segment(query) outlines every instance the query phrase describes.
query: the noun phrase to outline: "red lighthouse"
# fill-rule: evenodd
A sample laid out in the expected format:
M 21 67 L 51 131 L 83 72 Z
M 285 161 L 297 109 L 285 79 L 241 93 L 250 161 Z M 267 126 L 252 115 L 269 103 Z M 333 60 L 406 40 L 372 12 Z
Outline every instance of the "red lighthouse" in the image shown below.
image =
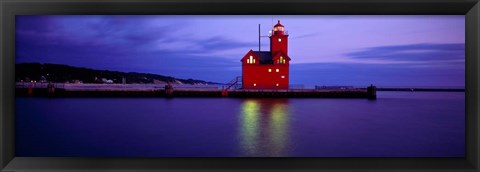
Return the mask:
M 278 22 L 272 29 L 270 37 L 270 51 L 255 51 L 251 50 L 241 59 L 242 65 L 242 83 L 243 89 L 273 89 L 277 90 L 282 89 L 289 89 L 289 63 L 291 59 L 288 55 L 288 35 L 279 19 Z

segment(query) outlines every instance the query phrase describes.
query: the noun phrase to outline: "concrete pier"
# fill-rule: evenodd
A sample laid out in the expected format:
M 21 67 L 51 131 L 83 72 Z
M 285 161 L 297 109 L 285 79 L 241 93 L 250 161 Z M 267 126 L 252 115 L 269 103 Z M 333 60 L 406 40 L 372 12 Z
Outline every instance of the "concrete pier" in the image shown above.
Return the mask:
M 221 97 L 244 98 L 254 97 L 287 98 L 360 98 L 376 99 L 376 87 L 372 85 L 366 88 L 332 89 L 304 89 L 272 90 L 253 90 L 237 89 L 229 90 L 224 88 L 220 85 L 183 85 L 165 84 L 161 85 L 157 84 L 74 84 L 52 83 L 17 83 L 16 90 L 16 96 L 21 97 L 167 97 L 171 98 L 180 97 Z
M 361 89 L 349 90 L 316 90 L 312 89 L 294 90 L 236 90 L 228 91 L 228 95 L 222 94 L 222 90 L 167 90 L 163 89 L 151 90 L 135 90 L 137 91 L 128 90 L 67 90 L 63 88 L 56 88 L 54 92 L 53 92 L 47 88 L 16 88 L 16 96 L 21 97 L 174 97 L 221 97 L 244 98 L 256 97 L 275 98 L 364 98 L 373 99 L 377 97 L 374 90 Z

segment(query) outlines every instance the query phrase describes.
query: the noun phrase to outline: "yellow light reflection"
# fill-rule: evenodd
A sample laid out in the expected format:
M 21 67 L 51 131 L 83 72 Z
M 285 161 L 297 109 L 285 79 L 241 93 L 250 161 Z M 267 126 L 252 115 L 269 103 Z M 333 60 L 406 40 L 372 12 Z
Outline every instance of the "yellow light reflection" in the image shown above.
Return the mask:
M 241 117 L 241 129 L 240 134 L 241 138 L 242 154 L 245 156 L 287 156 L 288 154 L 287 149 L 289 140 L 288 123 L 289 114 L 288 111 L 288 100 L 283 99 L 259 99 L 255 100 L 247 100 L 242 104 Z
M 257 153 L 258 147 L 258 129 L 259 107 L 260 109 L 259 104 L 257 101 L 253 100 L 248 100 L 243 104 L 242 109 L 242 146 L 244 151 L 246 151 L 247 155 L 254 155 Z
M 269 125 L 269 132 L 271 144 L 271 150 L 269 151 L 271 156 L 281 156 L 285 154 L 285 146 L 287 141 L 286 114 L 287 116 L 286 105 L 284 104 L 274 104 L 270 115 L 271 119 Z

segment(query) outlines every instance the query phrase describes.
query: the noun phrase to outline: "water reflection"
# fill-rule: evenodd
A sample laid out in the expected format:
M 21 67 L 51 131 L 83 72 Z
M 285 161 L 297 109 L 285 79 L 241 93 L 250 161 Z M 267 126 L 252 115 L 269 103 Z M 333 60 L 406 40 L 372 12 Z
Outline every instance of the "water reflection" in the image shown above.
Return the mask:
M 289 141 L 288 132 L 288 120 L 289 114 L 288 103 L 288 99 L 247 99 L 242 102 L 240 130 L 240 137 L 243 156 L 287 156 L 287 146 Z
M 242 108 L 242 130 L 243 140 L 242 138 L 243 143 L 242 145 L 244 150 L 248 155 L 253 154 L 258 151 L 257 150 L 257 141 L 258 131 L 257 133 L 258 128 L 259 106 L 258 102 L 251 100 L 243 103 Z

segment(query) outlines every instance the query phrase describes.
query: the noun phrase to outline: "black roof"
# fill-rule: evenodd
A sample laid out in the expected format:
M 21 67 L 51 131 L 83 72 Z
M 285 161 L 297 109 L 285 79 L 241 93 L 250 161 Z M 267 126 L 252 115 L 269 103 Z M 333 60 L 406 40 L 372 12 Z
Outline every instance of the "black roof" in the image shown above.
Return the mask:
M 258 56 L 260 60 L 260 64 L 273 64 L 273 59 L 272 55 L 270 51 L 252 51 Z

